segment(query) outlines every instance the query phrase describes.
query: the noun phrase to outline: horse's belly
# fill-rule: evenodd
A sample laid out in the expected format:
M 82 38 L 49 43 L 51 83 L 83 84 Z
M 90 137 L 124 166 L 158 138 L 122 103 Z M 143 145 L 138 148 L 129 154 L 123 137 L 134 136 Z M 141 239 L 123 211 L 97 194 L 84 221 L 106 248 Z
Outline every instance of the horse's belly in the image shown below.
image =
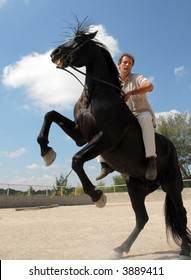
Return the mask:
M 102 154 L 102 156 L 107 163 L 115 170 L 123 174 L 128 174 L 131 176 L 145 176 L 147 162 L 144 155 L 142 156 L 137 156 L 136 154 L 133 156 L 127 153 L 124 150 L 120 152 L 119 151 L 115 151 L 108 153 L 107 152 Z

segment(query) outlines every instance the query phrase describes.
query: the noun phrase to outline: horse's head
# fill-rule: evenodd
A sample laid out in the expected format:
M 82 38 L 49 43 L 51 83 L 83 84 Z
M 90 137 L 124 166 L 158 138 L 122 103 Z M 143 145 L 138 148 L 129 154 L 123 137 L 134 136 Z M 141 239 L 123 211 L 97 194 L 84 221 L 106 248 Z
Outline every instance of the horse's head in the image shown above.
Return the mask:
M 89 76 L 96 75 L 98 82 L 100 75 L 102 82 L 111 84 L 118 89 L 117 93 L 120 93 L 120 88 L 119 75 L 118 70 L 113 60 L 111 55 L 106 46 L 97 40 L 94 39 L 98 31 L 93 32 L 92 27 L 87 20 L 87 17 L 80 24 L 77 19 L 77 25 L 74 30 L 75 30 L 73 38 L 68 40 L 63 44 L 54 49 L 51 54 L 51 58 L 52 62 L 56 64 L 57 68 L 64 69 L 68 67 L 86 67 L 86 75 L 88 71 Z M 92 74 L 93 69 L 98 72 Z M 104 81 L 102 80 L 104 75 Z M 94 64 L 96 63 L 96 68 Z
M 83 60 L 79 58 L 79 52 L 82 51 L 83 47 L 87 44 L 96 36 L 97 32 L 97 31 L 92 33 L 78 32 L 76 33 L 74 38 L 69 40 L 52 51 L 51 56 L 51 58 L 52 62 L 56 64 L 58 68 L 63 69 L 69 66 L 74 66 L 79 67 L 84 66 L 83 64 Z M 85 56 L 85 50 L 84 52 L 84 58 Z M 82 54 L 81 57 L 83 56 Z

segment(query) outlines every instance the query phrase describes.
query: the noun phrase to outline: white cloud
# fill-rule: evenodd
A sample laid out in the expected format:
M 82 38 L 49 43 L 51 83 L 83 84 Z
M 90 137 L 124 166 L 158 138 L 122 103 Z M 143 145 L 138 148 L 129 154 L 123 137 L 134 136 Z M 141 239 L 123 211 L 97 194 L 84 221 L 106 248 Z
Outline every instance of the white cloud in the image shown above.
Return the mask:
M 97 36 L 96 34 L 96 39 L 103 43 L 109 50 L 112 56 L 115 57 L 118 53 L 119 55 L 120 49 L 119 51 L 118 43 L 117 39 L 116 39 L 110 35 L 108 35 L 106 30 L 104 26 L 102 25 L 97 25 L 93 26 L 92 24 L 91 30 L 94 31 L 98 31 Z
M 26 169 L 34 171 L 39 169 L 39 165 L 34 163 L 35 164 L 33 164 L 26 166 Z
M 160 116 L 166 117 L 167 116 L 168 117 L 170 115 L 174 115 L 178 113 L 181 113 L 174 109 L 172 110 L 167 112 L 163 112 L 155 113 L 156 118 L 158 118 Z
M 184 66 L 180 66 L 182 67 L 176 67 L 174 70 L 174 74 L 177 79 L 181 78 L 183 75 L 187 73 L 187 72 Z
M 6 0 L 0 0 L 0 9 L 6 2 Z
M 175 116 L 179 114 L 180 116 L 182 113 L 174 109 L 168 112 L 165 112 L 155 113 L 156 119 L 160 117 L 161 116 L 164 118 L 168 119 L 168 117 L 175 118 L 173 117 L 177 117 Z M 187 114 L 186 121 L 189 121 L 189 119 L 191 115 L 189 112 L 185 112 L 182 114 Z
M 96 166 L 90 165 L 89 167 L 88 165 L 88 170 L 95 170 L 96 168 Z
M 26 148 L 21 148 L 13 152 L 10 152 L 9 154 L 9 158 L 16 158 L 21 156 L 27 153 L 27 152 Z
M 17 158 L 27 153 L 27 152 L 26 148 L 21 148 L 19 149 L 18 149 L 12 152 L 2 151 L 0 151 L 0 157 L 15 158 Z
M 27 5 L 29 5 L 31 1 L 32 0 L 23 0 L 23 2 Z
M 25 168 L 30 172 L 36 171 L 39 170 L 47 170 L 47 167 L 44 165 L 39 165 L 35 163 L 34 163 L 30 165 L 25 166 L 27 167 Z M 58 169 L 60 166 L 58 164 L 54 163 L 49 167 L 49 171 L 51 169 Z
M 15 176 L 13 179 L 9 181 L 9 184 L 14 184 L 10 187 L 13 188 L 18 189 L 22 189 L 23 191 L 27 190 L 29 186 L 31 186 L 35 187 L 36 185 L 40 186 L 41 185 L 43 187 L 48 186 L 52 186 L 55 182 L 55 177 L 53 176 L 47 175 L 49 174 L 44 174 L 44 175 L 37 177 L 38 176 L 25 177 L 19 176 Z M 16 184 L 20 184 L 23 186 L 13 186 Z
M 22 88 L 27 98 L 31 100 L 33 105 L 40 108 L 55 107 L 62 108 L 64 107 L 65 109 L 73 107 L 73 105 L 78 99 L 83 89 L 81 84 L 71 75 L 63 70 L 57 69 L 55 65 L 51 62 L 50 55 L 51 50 L 43 54 L 36 53 L 32 53 L 28 55 L 23 57 L 14 64 L 13 65 L 9 65 L 4 68 L 2 80 L 3 84 L 7 87 L 15 89 Z M 97 37 L 100 41 L 104 43 L 110 50 L 114 57 L 119 51 L 118 46 L 118 42 L 112 36 L 108 35 L 105 29 L 102 25 L 92 27 L 99 31 Z M 76 72 L 75 74 L 83 83 L 85 78 L 84 76 Z M 69 70 L 74 73 L 75 71 L 69 68 Z M 86 69 L 81 69 L 84 71 Z
M 6 3 L 10 2 L 10 0 L 0 0 L 0 8 Z M 30 0 L 23 0 L 23 3 L 27 5 L 30 4 Z
M 5 86 L 13 88 L 24 88 L 26 94 L 28 98 L 32 101 L 34 106 L 41 107 L 58 106 L 58 108 L 61 103 L 65 106 L 70 106 L 73 102 L 77 100 L 82 90 L 82 86 L 77 82 L 75 81 L 74 77 L 63 71 L 56 69 L 56 67 L 50 60 L 50 51 L 44 54 L 40 54 L 34 53 L 24 57 L 21 60 L 17 61 L 15 65 L 10 65 L 4 68 L 3 78 L 3 82 Z M 85 77 L 79 77 L 79 74 L 77 74 L 78 78 L 82 79 Z

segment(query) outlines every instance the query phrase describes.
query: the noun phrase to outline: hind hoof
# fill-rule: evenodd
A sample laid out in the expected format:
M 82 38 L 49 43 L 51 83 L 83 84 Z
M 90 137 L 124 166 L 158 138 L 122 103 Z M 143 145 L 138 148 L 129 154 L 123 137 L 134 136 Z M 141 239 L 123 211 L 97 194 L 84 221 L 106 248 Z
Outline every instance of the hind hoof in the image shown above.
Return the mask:
M 124 253 L 120 252 L 113 250 L 111 254 L 110 259 L 113 260 L 122 259 L 123 258 L 123 254 Z
M 105 194 L 102 194 L 99 200 L 95 203 L 96 205 L 96 207 L 101 208 L 103 208 L 105 205 L 107 201 L 107 198 Z
M 45 165 L 46 166 L 50 166 L 54 161 L 56 157 L 56 152 L 51 148 L 50 148 L 43 158 Z
M 179 255 L 179 259 L 182 260 L 191 260 L 191 256 L 183 255 Z

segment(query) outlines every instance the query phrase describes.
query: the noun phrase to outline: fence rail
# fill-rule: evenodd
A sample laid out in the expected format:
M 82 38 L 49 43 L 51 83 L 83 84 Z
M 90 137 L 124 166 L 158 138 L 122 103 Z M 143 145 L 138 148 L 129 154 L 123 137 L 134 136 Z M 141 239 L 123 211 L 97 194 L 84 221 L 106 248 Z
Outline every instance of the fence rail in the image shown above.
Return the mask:
M 24 184 L 20 184 L 4 183 L 0 183 L 0 191 L 1 189 L 0 195 L 5 195 L 9 196 L 10 194 L 10 190 L 12 189 L 19 192 L 20 190 L 22 193 L 25 192 L 27 196 L 33 195 L 32 194 L 32 190 L 37 191 L 41 190 L 42 191 L 41 194 L 44 195 L 48 196 L 51 194 L 52 195 L 56 194 L 54 192 L 55 186 L 51 185 L 42 185 Z M 118 192 L 120 187 L 126 187 L 126 184 L 116 185 L 114 185 L 110 184 L 112 185 L 98 186 L 96 187 L 103 190 L 111 189 L 110 190 L 110 192 L 114 192 L 112 193 Z M 184 187 L 191 187 L 191 179 L 183 179 Z M 73 189 L 73 193 L 74 195 L 78 195 L 79 194 L 78 190 L 83 188 L 78 186 L 79 187 L 70 188 Z M 61 186 L 60 189 L 60 195 L 62 196 L 64 195 L 63 191 L 65 187 L 66 186 Z
M 54 186 L 47 185 L 43 185 L 25 184 L 20 184 L 4 183 L 0 183 L 0 188 L 1 190 L 4 189 L 8 197 L 9 193 L 10 195 L 10 190 L 12 189 L 18 191 L 19 193 L 19 191 L 23 192 L 27 192 L 27 195 L 31 195 L 31 190 L 42 190 L 47 197 L 49 191 L 54 189 Z

